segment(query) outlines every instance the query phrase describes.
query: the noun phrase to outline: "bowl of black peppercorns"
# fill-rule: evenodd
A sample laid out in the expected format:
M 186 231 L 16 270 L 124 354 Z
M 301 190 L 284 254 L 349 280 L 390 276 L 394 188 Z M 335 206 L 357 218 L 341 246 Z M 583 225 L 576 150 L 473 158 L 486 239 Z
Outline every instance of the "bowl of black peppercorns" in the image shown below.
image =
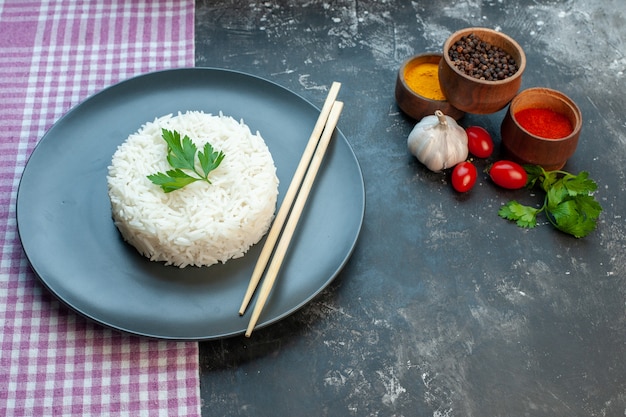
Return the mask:
M 460 30 L 452 34 L 444 43 L 443 56 L 439 64 L 439 80 L 441 88 L 451 105 L 458 109 L 468 113 L 481 114 L 488 114 L 496 112 L 504 108 L 513 98 L 517 93 L 521 85 L 522 75 L 526 66 L 526 59 L 523 49 L 515 40 L 505 34 L 491 29 L 474 27 Z

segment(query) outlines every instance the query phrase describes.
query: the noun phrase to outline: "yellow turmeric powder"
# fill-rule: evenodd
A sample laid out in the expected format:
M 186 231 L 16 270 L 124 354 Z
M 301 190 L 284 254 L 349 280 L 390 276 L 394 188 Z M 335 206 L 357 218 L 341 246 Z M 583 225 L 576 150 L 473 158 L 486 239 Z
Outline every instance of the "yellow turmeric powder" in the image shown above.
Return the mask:
M 423 63 L 409 66 L 405 69 L 404 76 L 405 81 L 409 88 L 418 94 L 426 98 L 434 100 L 446 100 L 446 99 L 440 87 L 438 75 L 438 64 L 432 63 Z

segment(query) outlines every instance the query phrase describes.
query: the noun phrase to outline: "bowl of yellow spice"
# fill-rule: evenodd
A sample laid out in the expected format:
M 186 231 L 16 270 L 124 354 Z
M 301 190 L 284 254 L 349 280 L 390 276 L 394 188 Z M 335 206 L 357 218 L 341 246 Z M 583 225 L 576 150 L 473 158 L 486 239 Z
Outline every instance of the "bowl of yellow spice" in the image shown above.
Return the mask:
M 439 64 L 442 57 L 442 53 L 424 53 L 410 57 L 404 61 L 398 72 L 395 89 L 395 98 L 400 109 L 406 114 L 414 119 L 419 120 L 426 116 L 435 114 L 436 109 L 457 120 L 464 116 L 464 112 L 451 105 L 442 91 L 440 86 L 438 72 Z

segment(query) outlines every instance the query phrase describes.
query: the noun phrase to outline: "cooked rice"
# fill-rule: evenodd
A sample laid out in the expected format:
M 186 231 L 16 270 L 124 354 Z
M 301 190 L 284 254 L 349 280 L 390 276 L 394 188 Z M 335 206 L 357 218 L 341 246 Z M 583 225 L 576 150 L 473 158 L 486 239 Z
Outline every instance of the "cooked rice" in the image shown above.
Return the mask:
M 183 114 L 163 116 L 145 124 L 119 147 L 113 156 L 107 179 L 114 222 L 124 239 L 152 261 L 164 261 L 166 265 L 187 266 L 206 266 L 240 257 L 267 232 L 274 215 L 278 192 L 278 180 L 273 159 L 260 133 L 253 135 L 247 125 L 221 113 L 217 116 L 200 112 L 188 112 Z M 206 142 L 210 142 L 215 151 L 223 151 L 225 156 L 218 168 L 209 174 L 210 185 L 204 181 L 197 181 L 173 192 L 166 193 L 146 176 L 171 169 L 166 159 L 167 145 L 162 136 L 162 128 L 178 131 L 182 137 L 187 134 L 200 151 Z

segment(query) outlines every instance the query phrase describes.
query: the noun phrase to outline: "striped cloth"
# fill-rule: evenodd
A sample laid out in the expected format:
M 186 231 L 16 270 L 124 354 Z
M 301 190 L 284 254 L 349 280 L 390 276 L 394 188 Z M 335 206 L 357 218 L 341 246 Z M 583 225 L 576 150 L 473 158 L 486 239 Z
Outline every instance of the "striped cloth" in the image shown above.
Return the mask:
M 15 208 L 17 187 L 26 162 L 36 143 L 53 123 L 73 106 L 105 87 L 134 75 L 165 68 L 194 66 L 194 0 L 0 0 L 0 246 L 0 416 L 153 416 L 199 416 L 200 410 L 197 343 L 149 340 L 116 332 L 91 323 L 69 311 L 42 288 L 29 268 L 20 245 L 16 227 Z

